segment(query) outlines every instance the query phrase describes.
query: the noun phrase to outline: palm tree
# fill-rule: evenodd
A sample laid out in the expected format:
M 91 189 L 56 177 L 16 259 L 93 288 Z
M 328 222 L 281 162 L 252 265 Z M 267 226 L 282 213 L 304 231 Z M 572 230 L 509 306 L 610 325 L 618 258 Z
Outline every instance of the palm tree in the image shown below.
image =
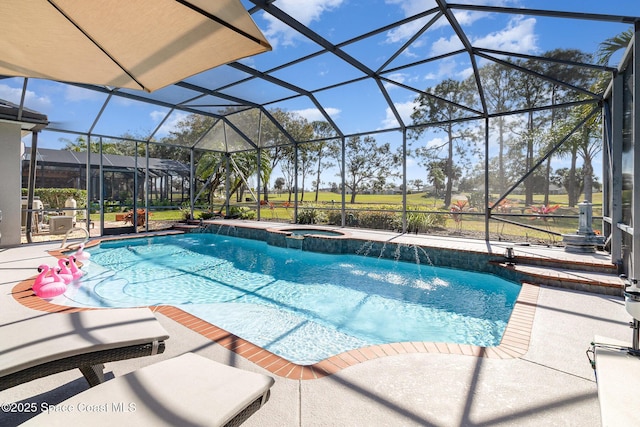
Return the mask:
M 633 37 L 634 33 L 633 27 L 630 27 L 625 31 L 611 38 L 607 39 L 600 44 L 596 53 L 598 63 L 602 65 L 607 65 L 612 55 L 620 49 L 626 49 Z

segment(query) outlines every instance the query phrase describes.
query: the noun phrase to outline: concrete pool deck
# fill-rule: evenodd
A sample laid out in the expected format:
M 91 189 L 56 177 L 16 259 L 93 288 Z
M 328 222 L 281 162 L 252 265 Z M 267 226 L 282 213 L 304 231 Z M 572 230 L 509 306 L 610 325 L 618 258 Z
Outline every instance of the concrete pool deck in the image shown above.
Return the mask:
M 521 357 L 505 359 L 454 354 L 426 353 L 398 354 L 365 361 L 313 381 L 295 380 L 276 376 L 270 401 L 246 422 L 246 426 L 419 425 L 447 426 L 474 425 L 565 425 L 600 426 L 600 412 L 594 375 L 585 352 L 596 334 L 628 342 L 632 337 L 622 297 L 597 294 L 540 286 L 528 349 Z M 158 312 L 157 317 L 170 334 L 165 353 L 158 356 L 107 364 L 106 371 L 118 376 L 145 365 L 190 351 L 233 366 L 269 374 L 266 370 Z M 22 281 L 34 276 L 38 265 L 51 262 L 51 255 L 46 251 L 59 249 L 59 243 L 26 246 L 0 250 L 1 325 L 34 313 L 12 297 L 13 288 Z M 0 403 L 33 402 L 55 404 L 88 387 L 78 370 L 41 379 L 0 392 Z M 487 250 L 487 242 L 423 236 L 400 236 L 396 239 L 429 239 L 462 250 Z M 525 249 L 539 257 L 574 257 L 557 248 L 531 247 Z M 32 415 L 1 412 L 0 425 L 15 425 Z M 368 238 L 379 233 L 382 239 L 390 236 L 382 232 L 366 232 Z M 594 254 L 594 260 L 602 260 L 605 256 Z M 350 229 L 350 234 L 361 233 Z

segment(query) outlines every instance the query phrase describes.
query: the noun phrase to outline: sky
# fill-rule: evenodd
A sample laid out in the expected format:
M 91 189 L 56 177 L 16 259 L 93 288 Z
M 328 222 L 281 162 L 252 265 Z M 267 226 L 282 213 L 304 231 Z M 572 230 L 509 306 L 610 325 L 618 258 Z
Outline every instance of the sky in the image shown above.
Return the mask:
M 457 11 L 456 18 L 474 46 L 534 55 L 556 48 L 575 48 L 590 53 L 595 52 L 600 42 L 627 29 L 627 25 L 532 16 Z M 411 16 L 435 6 L 435 0 L 276 0 L 275 5 L 332 43 L 342 43 L 364 33 Z M 394 128 L 399 125 L 385 100 L 371 82 L 317 92 L 316 98 L 345 134 Z M 27 107 L 46 114 L 57 127 L 87 131 L 92 125 L 107 95 L 60 83 L 30 78 L 25 101 Z M 169 109 L 114 97 L 94 127 L 93 133 L 115 135 L 146 135 L 158 128 L 157 137 L 165 136 L 185 114 L 176 111 L 162 124 Z M 271 70 L 294 59 L 320 50 L 317 46 L 265 12 L 259 11 L 251 16 L 273 47 L 273 51 L 242 60 L 242 64 L 264 71 Z M 363 73 L 328 54 L 323 54 L 305 63 L 275 71 L 273 76 L 308 90 L 327 87 L 347 79 L 360 77 Z M 640 16 L 640 0 L 616 0 L 605 2 L 601 0 L 459 0 L 455 3 L 467 3 L 616 15 Z M 373 70 L 378 69 L 429 20 L 430 16 L 344 47 L 345 52 Z M 421 66 L 392 73 L 388 77 L 402 84 L 421 89 L 434 85 L 445 78 L 466 78 L 472 70 L 468 55 L 461 54 Z M 401 52 L 385 69 L 392 68 L 422 58 L 451 52 L 461 47 L 461 42 L 442 18 L 408 48 Z M 276 87 L 258 87 L 248 84 L 227 90 L 228 94 L 263 102 L 290 96 L 289 90 Z M 403 121 L 409 122 L 416 94 L 395 85 L 384 84 Z M 271 104 L 268 108 L 280 108 L 296 113 L 311 121 L 323 118 L 311 100 L 299 98 Z M 195 83 L 216 81 L 221 85 L 238 79 L 239 71 L 221 67 L 185 80 Z M 0 98 L 19 104 L 23 78 L 0 79 Z M 75 135 L 44 131 L 39 138 L 39 147 L 62 148 L 66 139 L 76 139 Z M 159 90 L 157 96 L 175 100 L 188 99 L 188 91 Z M 397 146 L 401 140 L 399 132 L 389 132 L 376 137 L 379 142 L 388 141 Z M 422 178 L 423 171 L 412 160 L 408 166 L 411 176 Z M 251 9 L 252 2 L 241 0 L 247 9 Z

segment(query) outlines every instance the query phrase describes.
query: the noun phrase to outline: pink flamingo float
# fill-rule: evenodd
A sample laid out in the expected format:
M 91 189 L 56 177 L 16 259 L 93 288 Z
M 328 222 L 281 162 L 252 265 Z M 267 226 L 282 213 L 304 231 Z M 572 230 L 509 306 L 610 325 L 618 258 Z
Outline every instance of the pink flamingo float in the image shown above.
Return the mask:
M 73 280 L 76 280 L 80 278 L 84 273 L 83 271 L 78 268 L 75 262 L 76 261 L 76 257 L 72 255 L 68 257 L 68 262 L 69 268 L 73 277 Z
M 39 266 L 37 270 L 38 270 L 39 274 L 36 278 L 33 285 L 32 284 L 32 289 L 34 293 L 38 291 L 43 285 L 53 282 L 54 278 L 48 275 L 50 267 L 44 264 Z
M 71 283 L 74 279 L 72 271 L 68 268 L 67 264 L 68 260 L 64 258 L 58 260 L 58 265 L 59 267 L 57 271 L 59 277 L 63 280 L 65 284 L 67 284 Z
M 81 243 L 78 250 L 74 255 L 77 260 L 82 262 L 83 264 L 87 264 L 91 255 L 90 253 L 84 251 L 84 243 Z
M 55 270 L 45 265 L 38 266 L 38 271 L 40 271 L 40 275 L 36 279 L 32 288 L 35 294 L 39 297 L 47 299 L 63 294 L 66 290 L 66 285 L 60 276 L 59 277 Z M 49 272 L 51 275 L 47 276 Z

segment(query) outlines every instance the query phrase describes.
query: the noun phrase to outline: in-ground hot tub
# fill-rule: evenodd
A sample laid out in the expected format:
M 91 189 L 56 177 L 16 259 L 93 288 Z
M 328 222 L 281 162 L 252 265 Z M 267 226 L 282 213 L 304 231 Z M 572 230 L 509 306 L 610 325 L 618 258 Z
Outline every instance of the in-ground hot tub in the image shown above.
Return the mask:
M 268 234 L 267 238 L 267 242 L 272 245 L 297 249 L 303 249 L 311 251 L 329 253 L 343 253 L 343 241 L 351 235 L 346 231 L 322 228 L 318 227 L 284 227 L 282 228 L 273 228 L 267 229 Z
M 290 235 L 299 236 L 297 235 L 304 236 L 310 235 L 321 236 L 343 236 L 346 234 L 340 231 L 334 230 L 329 230 L 310 228 L 293 228 L 291 229 L 284 229 L 280 230 L 287 232 L 292 234 Z

